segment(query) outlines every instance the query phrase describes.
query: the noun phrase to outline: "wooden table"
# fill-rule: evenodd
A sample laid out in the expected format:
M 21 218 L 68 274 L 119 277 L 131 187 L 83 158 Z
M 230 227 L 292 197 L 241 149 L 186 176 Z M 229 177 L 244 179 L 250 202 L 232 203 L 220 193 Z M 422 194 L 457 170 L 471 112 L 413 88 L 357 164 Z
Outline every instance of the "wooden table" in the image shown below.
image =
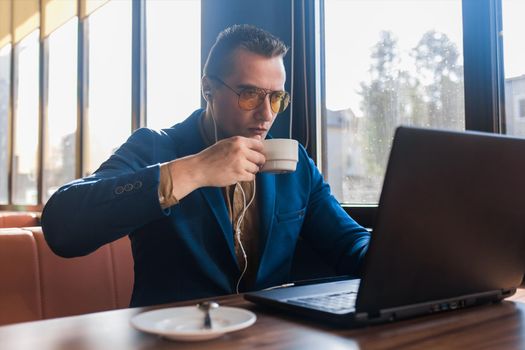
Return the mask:
M 40 350 L 51 349 L 240 349 L 443 349 L 525 349 L 525 289 L 520 289 L 512 298 L 499 304 L 460 310 L 381 325 L 357 329 L 339 329 L 304 320 L 279 312 L 268 311 L 243 300 L 241 296 L 229 296 L 215 299 L 223 305 L 241 307 L 254 311 L 258 318 L 254 325 L 246 329 L 225 335 L 220 338 L 208 341 L 187 343 L 170 341 L 157 336 L 143 333 L 131 327 L 129 321 L 133 315 L 154 308 L 137 308 L 112 311 L 4 326 L 0 327 L 0 349 L 36 349 Z M 196 304 L 194 301 L 161 306 L 179 306 Z

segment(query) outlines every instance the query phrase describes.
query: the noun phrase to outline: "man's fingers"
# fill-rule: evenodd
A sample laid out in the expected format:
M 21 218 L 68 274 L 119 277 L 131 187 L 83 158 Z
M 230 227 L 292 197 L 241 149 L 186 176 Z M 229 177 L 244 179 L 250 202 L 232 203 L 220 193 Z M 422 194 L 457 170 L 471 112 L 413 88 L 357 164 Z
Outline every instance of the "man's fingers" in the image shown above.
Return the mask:
M 257 174 L 259 171 L 259 167 L 258 165 L 251 162 L 248 162 L 245 169 L 250 173 L 253 174 Z
M 260 152 L 264 149 L 263 144 L 261 140 L 260 139 L 246 138 L 246 145 L 247 145 L 249 149 L 254 150 Z
M 265 162 L 265 158 L 264 154 L 261 153 L 253 150 L 249 150 L 246 155 L 246 159 L 252 163 L 257 164 L 255 165 L 262 166 Z
M 236 136 L 231 138 L 222 140 L 207 149 L 203 153 L 204 159 L 208 165 L 206 171 L 208 175 L 207 178 L 212 185 L 221 187 L 233 183 L 240 181 L 252 181 L 262 165 L 265 163 L 265 157 L 262 152 L 263 146 L 261 140 L 253 138 L 254 139 Z
M 255 178 L 255 174 L 248 172 L 246 172 L 244 176 L 240 179 L 239 180 L 239 181 L 246 182 L 253 181 Z

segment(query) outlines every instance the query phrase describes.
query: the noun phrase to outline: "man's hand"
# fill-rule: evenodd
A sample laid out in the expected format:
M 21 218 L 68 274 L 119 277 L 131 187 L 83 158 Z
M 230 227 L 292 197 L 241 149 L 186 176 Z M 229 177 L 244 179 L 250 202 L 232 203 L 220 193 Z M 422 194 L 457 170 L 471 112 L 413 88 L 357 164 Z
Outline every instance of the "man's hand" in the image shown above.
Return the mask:
M 177 159 L 161 165 L 164 169 L 168 170 L 171 178 L 169 179 L 172 186 L 167 187 L 171 190 L 174 197 L 180 200 L 196 189 L 207 186 L 222 187 L 234 184 L 240 181 L 252 181 L 259 170 L 265 162 L 265 157 L 262 152 L 263 148 L 262 140 L 258 139 L 247 138 L 239 136 L 226 138 L 209 147 L 197 154 Z M 160 188 L 161 193 L 165 192 L 165 188 Z
M 224 139 L 209 147 L 196 155 L 197 161 L 197 176 L 200 176 L 200 187 L 209 186 L 222 187 L 234 184 L 240 181 L 252 181 L 259 169 L 265 162 L 265 155 L 262 153 L 263 145 L 260 139 L 255 139 L 238 136 Z

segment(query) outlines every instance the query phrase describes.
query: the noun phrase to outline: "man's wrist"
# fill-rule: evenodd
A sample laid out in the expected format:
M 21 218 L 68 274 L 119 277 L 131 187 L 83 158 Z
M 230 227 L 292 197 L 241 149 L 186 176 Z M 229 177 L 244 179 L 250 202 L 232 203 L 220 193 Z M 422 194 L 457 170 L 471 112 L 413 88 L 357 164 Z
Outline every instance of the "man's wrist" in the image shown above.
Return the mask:
M 202 182 L 203 177 L 199 170 L 199 160 L 194 156 L 183 157 L 160 165 L 159 199 L 161 206 L 163 209 L 176 204 L 187 195 L 196 189 L 204 186 Z
M 163 210 L 174 205 L 178 204 L 179 201 L 173 192 L 173 182 L 172 175 L 169 163 L 165 163 L 160 166 L 160 178 L 158 190 L 159 200 L 161 206 Z
M 207 186 L 206 178 L 204 174 L 202 173 L 201 168 L 201 161 L 199 158 L 198 154 L 189 156 L 180 159 L 182 168 L 186 170 L 184 173 L 187 177 L 186 181 L 190 186 L 192 191 L 201 187 Z

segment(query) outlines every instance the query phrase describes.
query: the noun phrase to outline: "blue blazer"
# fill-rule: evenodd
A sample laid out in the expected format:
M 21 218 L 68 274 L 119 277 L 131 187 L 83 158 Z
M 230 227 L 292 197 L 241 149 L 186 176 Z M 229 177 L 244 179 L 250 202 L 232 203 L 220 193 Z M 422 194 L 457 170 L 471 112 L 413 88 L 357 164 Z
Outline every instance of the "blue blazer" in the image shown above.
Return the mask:
M 43 232 L 50 247 L 58 255 L 68 257 L 85 255 L 105 244 L 129 234 L 131 241 L 135 267 L 135 280 L 131 306 L 139 306 L 234 293 L 237 280 L 241 272 L 234 251 L 233 230 L 223 196 L 220 188 L 208 187 L 197 189 L 182 199 L 179 204 L 165 210 L 160 207 L 158 195 L 160 163 L 200 152 L 206 147 L 198 127 L 201 110 L 197 110 L 183 122 L 171 128 L 158 131 L 144 128 L 136 131 L 93 175 L 72 182 L 60 188 L 47 202 L 42 215 Z M 277 175 L 261 172 L 256 176 L 260 217 L 260 263 L 253 289 L 260 289 L 288 282 L 295 246 L 300 235 L 316 249 L 340 274 L 358 274 L 369 240 L 369 233 L 348 216 L 333 196 L 318 170 L 304 149 L 300 146 L 297 170 L 293 173 Z

